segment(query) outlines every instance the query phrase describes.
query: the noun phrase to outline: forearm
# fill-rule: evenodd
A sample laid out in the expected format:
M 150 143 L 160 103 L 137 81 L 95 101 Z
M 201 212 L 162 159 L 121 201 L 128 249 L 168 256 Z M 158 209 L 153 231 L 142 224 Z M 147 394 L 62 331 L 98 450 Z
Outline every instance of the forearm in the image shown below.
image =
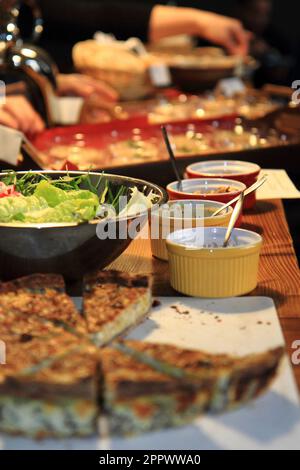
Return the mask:
M 157 5 L 152 9 L 150 20 L 148 37 L 150 41 L 155 42 L 165 37 L 182 34 L 187 34 L 200 37 L 217 45 L 224 47 L 232 54 L 244 55 L 248 53 L 249 39 L 249 33 L 245 31 L 241 23 L 237 20 L 206 11 L 191 8 L 187 8 L 164 6 Z
M 148 35 L 151 42 L 155 42 L 165 37 L 189 33 L 191 35 L 199 35 L 199 29 L 197 26 L 197 21 L 198 11 L 192 8 L 181 8 L 169 6 L 157 5 L 152 10 L 149 26 L 149 31 Z

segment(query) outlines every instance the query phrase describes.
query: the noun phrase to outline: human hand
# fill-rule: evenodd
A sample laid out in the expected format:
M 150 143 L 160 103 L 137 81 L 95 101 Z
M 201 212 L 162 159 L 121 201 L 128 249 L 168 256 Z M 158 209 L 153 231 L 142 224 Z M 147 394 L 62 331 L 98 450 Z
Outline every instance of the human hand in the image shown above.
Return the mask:
M 0 106 L 0 124 L 19 130 L 26 134 L 35 134 L 42 131 L 45 126 L 40 116 L 34 109 L 29 102 L 24 96 L 20 95 L 14 95 L 6 97 L 5 103 Z
M 209 41 L 226 48 L 229 53 L 233 55 L 237 55 L 246 56 L 249 50 L 249 45 L 252 34 L 244 29 L 242 23 L 238 20 L 220 15 L 203 11 L 199 11 L 195 18 L 200 36 Z
M 58 91 L 60 95 L 72 95 L 79 96 L 84 98 L 88 98 L 94 95 L 99 99 L 103 99 L 104 102 L 116 102 L 118 98 L 118 95 L 116 91 L 106 84 L 100 81 L 86 75 L 80 74 L 59 74 L 57 78 L 58 87 Z
M 229 53 L 235 55 L 246 55 L 248 52 L 251 33 L 247 32 L 240 21 L 224 16 L 193 8 L 176 7 L 160 5 L 156 5 L 153 9 L 151 14 L 149 28 L 149 41 L 156 42 L 163 38 L 180 34 L 186 34 L 200 37 L 220 46 L 226 48 Z
M 58 90 L 61 95 L 74 95 L 84 98 L 84 102 L 81 113 L 80 120 L 81 123 L 88 123 L 90 124 L 110 121 L 113 114 L 113 110 L 118 98 L 117 92 L 104 83 L 91 77 L 80 74 L 71 74 L 67 75 L 61 74 L 58 77 Z

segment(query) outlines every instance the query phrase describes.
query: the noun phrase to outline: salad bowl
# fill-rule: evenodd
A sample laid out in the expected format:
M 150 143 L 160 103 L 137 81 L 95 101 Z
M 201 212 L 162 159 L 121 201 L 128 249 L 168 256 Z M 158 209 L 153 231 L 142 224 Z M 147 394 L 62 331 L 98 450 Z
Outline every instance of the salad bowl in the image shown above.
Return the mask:
M 40 176 L 51 181 L 63 178 L 77 178 L 81 176 L 89 176 L 89 186 L 85 181 L 80 185 L 80 189 L 89 190 L 91 184 L 96 190 L 99 201 L 105 192 L 110 191 L 115 203 L 119 194 L 130 196 L 133 192 L 149 202 L 144 207 L 144 215 L 139 207 L 133 204 L 127 211 L 126 207 L 113 216 L 107 217 L 97 216 L 90 220 L 65 222 L 60 221 L 44 223 L 40 221 L 36 223 L 20 221 L 6 222 L 0 221 L 0 279 L 6 280 L 34 273 L 58 273 L 63 275 L 67 281 L 71 282 L 81 280 L 85 273 L 94 269 L 101 269 L 108 265 L 118 257 L 129 245 L 134 237 L 128 236 L 128 229 L 137 221 L 138 217 L 145 217 L 153 204 L 160 206 L 166 202 L 168 198 L 167 193 L 157 185 L 141 180 L 122 176 L 92 172 L 67 171 L 43 171 L 39 172 L 17 172 L 13 174 L 17 181 L 28 174 Z M 7 179 L 10 173 L 1 173 L 0 178 L 0 184 Z M 105 234 L 110 223 L 113 228 L 113 232 Z M 124 227 L 120 237 L 120 226 Z

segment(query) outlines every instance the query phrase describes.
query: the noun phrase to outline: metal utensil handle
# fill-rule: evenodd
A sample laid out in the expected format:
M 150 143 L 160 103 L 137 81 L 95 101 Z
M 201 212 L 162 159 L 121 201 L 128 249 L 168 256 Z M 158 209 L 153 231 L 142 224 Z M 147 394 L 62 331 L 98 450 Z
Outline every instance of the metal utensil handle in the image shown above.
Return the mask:
M 244 191 L 244 196 L 246 196 L 250 194 L 260 188 L 266 181 L 268 176 L 266 175 L 265 174 L 262 178 L 257 181 L 252 185 Z M 214 212 L 211 217 L 214 217 L 218 215 L 224 210 L 239 200 L 239 196 L 236 197 L 227 203 L 222 207 Z
M 234 209 L 229 222 L 223 245 L 223 247 L 227 247 L 228 244 L 231 237 L 232 232 L 241 212 L 243 205 L 245 195 L 243 191 L 239 197 L 238 201 Z
M 161 129 L 163 136 L 167 149 L 171 162 L 176 178 L 178 182 L 178 187 L 181 192 L 182 190 L 182 180 L 181 178 L 178 170 L 176 161 L 171 144 L 169 138 L 167 130 L 165 126 L 161 126 Z

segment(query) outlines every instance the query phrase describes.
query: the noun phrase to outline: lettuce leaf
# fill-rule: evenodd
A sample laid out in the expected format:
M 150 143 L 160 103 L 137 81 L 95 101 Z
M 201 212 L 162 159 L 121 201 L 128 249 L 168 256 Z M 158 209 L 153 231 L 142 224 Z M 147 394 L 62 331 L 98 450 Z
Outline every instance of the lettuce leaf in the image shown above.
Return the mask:
M 99 203 L 98 196 L 90 191 L 88 190 L 76 190 L 66 191 L 56 187 L 47 181 L 41 181 L 37 186 L 34 195 L 40 198 L 45 199 L 49 207 L 55 207 L 65 201 L 77 199 L 90 200 L 90 202 L 93 198 L 95 202 L 98 206 Z
M 88 221 L 95 217 L 96 209 L 94 204 L 92 200 L 73 199 L 69 201 L 65 201 L 61 203 L 55 207 L 48 207 L 42 210 L 28 212 L 24 214 L 23 223 L 60 223 L 64 222 L 69 223 L 77 223 Z
M 27 197 L 23 196 L 19 196 L 17 197 L 14 196 L 10 197 L 0 198 L 0 222 L 4 223 L 8 223 L 15 220 L 18 221 L 22 221 L 26 213 L 32 211 L 37 211 L 42 210 L 48 207 L 47 202 L 43 198 L 39 198 L 35 196 L 31 196 Z
M 119 217 L 132 216 L 138 214 L 143 213 L 149 209 L 153 206 L 153 201 L 157 196 L 151 191 L 147 197 L 140 191 L 139 191 L 137 187 L 133 187 L 135 188 L 130 189 L 131 197 L 128 203 L 124 209 L 119 212 Z
M 41 181 L 37 186 L 33 196 L 6 197 L 0 200 L 0 223 L 18 222 L 29 223 L 38 223 L 83 222 L 91 220 L 95 217 L 99 204 L 98 196 L 87 190 L 79 190 L 65 191 L 55 187 L 46 181 Z
M 15 222 L 30 223 L 80 223 L 94 219 L 99 212 L 100 209 L 106 205 L 101 203 L 105 197 L 106 191 L 100 202 L 98 196 L 91 191 L 78 189 L 64 190 L 53 185 L 48 180 L 41 180 L 36 186 L 33 195 L 29 196 L 10 196 L 0 199 L 0 223 L 11 223 Z M 119 213 L 119 217 L 132 216 L 147 211 L 153 204 L 156 196 L 151 192 L 147 197 L 135 187 L 130 190 L 130 198 L 124 209 Z M 108 213 L 108 218 L 112 216 Z

